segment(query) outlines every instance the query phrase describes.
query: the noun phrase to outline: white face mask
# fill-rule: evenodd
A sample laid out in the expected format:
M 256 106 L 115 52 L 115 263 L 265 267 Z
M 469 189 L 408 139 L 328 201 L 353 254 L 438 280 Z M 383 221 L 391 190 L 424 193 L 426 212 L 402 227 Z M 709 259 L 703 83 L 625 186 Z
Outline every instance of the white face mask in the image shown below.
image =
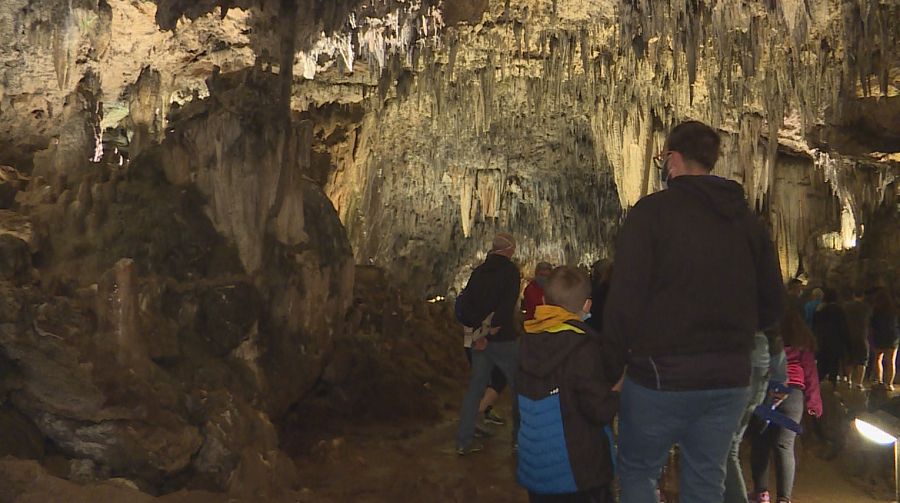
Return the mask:
M 592 317 L 590 316 L 592 316 L 590 312 L 586 313 L 582 313 L 581 316 L 582 321 L 586 321 Z

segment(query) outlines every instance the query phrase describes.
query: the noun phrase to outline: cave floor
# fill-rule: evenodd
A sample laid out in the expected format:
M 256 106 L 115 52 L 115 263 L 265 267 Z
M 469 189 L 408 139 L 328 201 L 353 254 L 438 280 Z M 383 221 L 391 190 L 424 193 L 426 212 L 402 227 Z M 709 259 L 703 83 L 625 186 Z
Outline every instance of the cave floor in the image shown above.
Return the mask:
M 456 501 L 511 502 L 527 502 L 527 494 L 515 484 L 515 459 L 512 452 L 509 426 L 493 427 L 494 437 L 484 440 L 485 450 L 465 457 L 458 456 L 454 451 L 455 411 L 448 400 L 443 421 L 429 425 L 396 424 L 349 430 L 320 442 L 309 457 L 297 462 L 304 485 L 301 501 L 318 502 Z M 793 501 L 805 503 L 857 503 L 892 500 L 892 489 L 883 474 L 891 472 L 883 462 L 891 457 L 885 453 L 876 453 L 879 477 L 869 477 L 868 485 L 862 477 L 850 475 L 857 451 L 845 449 L 840 457 L 829 461 L 824 458 L 825 447 L 809 432 L 798 441 L 798 469 Z M 841 397 L 851 409 L 866 400 L 866 395 L 843 389 Z M 510 417 L 509 403 L 503 403 L 499 407 L 505 417 Z M 749 453 L 749 445 L 745 443 L 743 450 L 745 459 Z M 749 463 L 745 460 L 744 467 L 749 481 Z

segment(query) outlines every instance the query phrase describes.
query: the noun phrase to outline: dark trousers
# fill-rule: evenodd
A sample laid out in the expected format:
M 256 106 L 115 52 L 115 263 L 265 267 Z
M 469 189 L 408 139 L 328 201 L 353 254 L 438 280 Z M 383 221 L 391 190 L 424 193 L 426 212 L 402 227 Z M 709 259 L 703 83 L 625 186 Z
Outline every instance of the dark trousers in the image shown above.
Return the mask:
M 775 460 L 777 497 L 790 499 L 794 482 L 795 470 L 795 455 L 794 451 L 796 434 L 788 429 L 771 424 L 762 432 L 753 437 L 751 447 L 751 467 L 755 493 L 768 491 L 769 471 L 769 459 L 771 451 L 775 450 Z M 804 393 L 799 389 L 794 388 L 777 410 L 799 423 L 804 413 Z
M 529 503 L 614 503 L 614 499 L 608 486 L 573 493 L 561 494 L 540 494 L 529 492 Z
M 824 381 L 826 378 L 831 381 L 833 386 L 836 386 L 838 376 L 841 372 L 841 361 L 843 356 L 841 351 L 831 348 L 821 350 L 817 354 L 817 363 L 820 381 Z
M 494 366 L 491 371 L 491 375 L 490 382 L 488 386 L 493 389 L 499 394 L 505 389 L 507 382 L 505 375 L 497 366 Z M 471 367 L 472 361 L 472 352 L 471 348 L 464 348 L 467 360 Z

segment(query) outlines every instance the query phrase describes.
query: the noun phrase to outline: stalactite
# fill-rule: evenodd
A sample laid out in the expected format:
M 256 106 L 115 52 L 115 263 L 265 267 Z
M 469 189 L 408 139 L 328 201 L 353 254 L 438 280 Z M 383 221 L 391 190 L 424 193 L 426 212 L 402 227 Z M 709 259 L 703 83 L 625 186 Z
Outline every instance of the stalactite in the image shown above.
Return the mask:
M 522 146 L 505 144 L 501 136 L 527 134 L 542 151 L 529 153 L 541 159 L 548 150 L 557 165 L 566 154 L 596 173 L 591 182 L 615 184 L 619 211 L 659 187 L 650 159 L 662 148 L 666 131 L 679 121 L 698 118 L 720 129 L 726 148 L 718 172 L 741 179 L 753 204 L 763 212 L 769 207 L 784 152 L 805 157 L 832 148 L 822 130 L 841 124 L 858 95 L 878 97 L 899 92 L 889 73 L 897 68 L 900 6 L 876 0 L 765 3 L 740 1 L 659 3 L 648 0 L 626 0 L 611 8 L 611 2 L 495 1 L 457 24 L 445 25 L 439 2 L 430 0 L 362 0 L 325 2 L 321 20 L 296 20 L 297 61 L 277 63 L 259 53 L 264 65 L 276 63 L 282 73 L 292 68 L 307 79 L 293 90 L 293 108 L 309 112 L 326 103 L 355 103 L 378 120 L 414 123 L 430 137 L 426 154 L 412 152 L 413 139 L 395 138 L 366 124 L 364 147 L 347 148 L 359 156 L 339 169 L 358 180 L 359 198 L 345 204 L 355 243 L 366 242 L 366 257 L 383 255 L 391 236 L 373 232 L 400 209 L 381 209 L 391 188 L 436 193 L 422 198 L 435 207 L 453 205 L 453 228 L 469 237 L 486 233 L 485 208 L 500 221 L 529 221 L 537 212 L 526 203 L 535 184 L 542 185 L 550 173 L 519 173 L 524 168 L 517 158 L 498 166 L 502 148 L 522 150 Z M 455 161 L 470 176 L 451 176 L 453 189 L 443 189 L 425 170 L 401 184 L 394 178 L 402 165 L 441 165 L 439 161 L 478 144 L 478 149 Z M 221 4 L 232 7 L 230 17 L 243 5 L 212 0 L 196 3 L 161 0 L 160 9 L 181 9 L 157 15 L 185 14 L 191 19 Z M 474 186 L 467 195 L 466 183 L 479 186 L 475 173 L 500 172 L 496 197 Z M 272 0 L 267 0 L 265 13 L 254 7 L 250 26 L 277 18 Z M 423 210 L 408 218 L 408 225 L 422 226 L 429 219 Z M 386 151 L 381 136 L 410 158 Z M 537 123 L 553 129 L 541 135 L 531 130 Z M 855 170 L 864 154 L 847 155 Z M 542 194 L 551 199 L 569 196 L 548 190 Z M 588 136 L 586 141 L 573 138 L 578 130 Z M 873 156 L 870 161 L 880 165 L 889 162 Z

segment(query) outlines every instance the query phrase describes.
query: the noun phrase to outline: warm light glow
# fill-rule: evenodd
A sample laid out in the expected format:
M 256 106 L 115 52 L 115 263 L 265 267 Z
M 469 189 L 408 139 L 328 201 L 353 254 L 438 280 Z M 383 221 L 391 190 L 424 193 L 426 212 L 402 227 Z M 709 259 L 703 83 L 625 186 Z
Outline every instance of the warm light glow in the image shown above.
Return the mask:
M 841 230 L 840 232 L 842 240 L 842 249 L 847 250 L 856 247 L 857 243 L 857 229 L 855 216 L 851 205 L 845 204 L 842 210 L 841 217 Z
M 855 425 L 858 431 L 867 439 L 881 445 L 888 445 L 893 444 L 896 440 L 894 436 L 884 431 L 869 423 L 857 418 L 855 421 Z

